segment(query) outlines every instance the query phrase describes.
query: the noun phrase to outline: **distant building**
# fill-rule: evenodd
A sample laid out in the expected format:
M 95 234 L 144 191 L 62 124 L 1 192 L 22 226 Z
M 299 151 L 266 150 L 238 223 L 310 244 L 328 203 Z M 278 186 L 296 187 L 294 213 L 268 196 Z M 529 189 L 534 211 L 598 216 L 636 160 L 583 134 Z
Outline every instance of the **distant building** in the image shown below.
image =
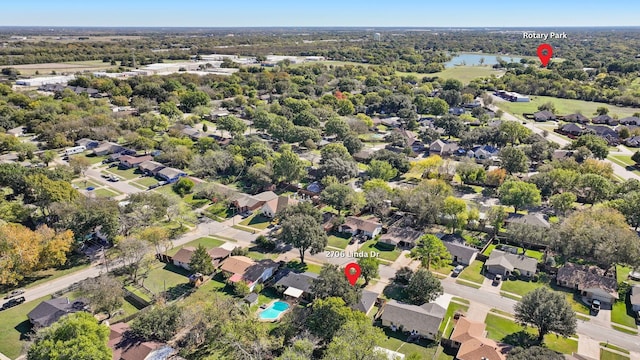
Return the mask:
M 374 33 L 373 37 L 374 41 L 381 41 L 381 34 L 379 33 Z
M 512 92 L 508 92 L 503 90 L 499 90 L 494 92 L 494 95 L 502 98 L 511 102 L 529 102 L 530 100 L 529 96 L 522 95 L 518 93 Z

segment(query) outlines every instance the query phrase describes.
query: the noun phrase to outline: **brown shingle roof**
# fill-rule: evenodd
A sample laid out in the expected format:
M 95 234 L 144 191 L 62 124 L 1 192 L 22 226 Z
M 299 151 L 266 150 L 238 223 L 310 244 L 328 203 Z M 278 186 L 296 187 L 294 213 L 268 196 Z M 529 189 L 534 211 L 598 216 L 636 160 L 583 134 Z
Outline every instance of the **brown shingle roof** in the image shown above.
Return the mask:
M 188 264 L 190 261 L 192 256 L 195 251 L 195 247 L 182 247 L 172 258 L 173 260 Z
M 503 352 L 506 348 L 492 340 L 484 337 L 484 332 L 486 327 L 484 323 L 475 322 L 461 316 L 457 321 L 453 332 L 450 339 L 461 344 L 457 354 L 456 358 L 460 360 L 477 360 L 486 358 L 488 360 L 502 360 L 507 359 Z
M 559 269 L 555 280 L 561 285 L 568 284 L 566 285 L 572 287 L 577 283 L 579 291 L 592 288 L 598 288 L 605 291 L 614 297 L 618 299 L 617 286 L 617 282 L 615 277 L 611 277 L 605 276 L 605 271 L 595 266 L 582 265 L 570 263 L 567 263 Z
M 236 274 L 244 274 L 247 269 L 256 263 L 251 259 L 247 257 L 243 256 L 231 256 L 224 261 L 221 267 L 221 270 L 231 273 Z
M 372 233 L 374 232 L 376 228 L 377 228 L 383 225 L 377 221 L 366 219 L 361 218 L 352 216 L 349 216 L 343 225 L 355 230 L 360 230 Z

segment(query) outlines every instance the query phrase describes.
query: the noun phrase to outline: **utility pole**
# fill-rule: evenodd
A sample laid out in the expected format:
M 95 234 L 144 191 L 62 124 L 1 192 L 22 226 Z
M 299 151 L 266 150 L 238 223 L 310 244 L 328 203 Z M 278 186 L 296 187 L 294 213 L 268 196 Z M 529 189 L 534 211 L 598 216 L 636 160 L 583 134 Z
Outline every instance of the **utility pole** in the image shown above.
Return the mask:
M 109 271 L 107 259 L 104 248 L 104 246 L 101 247 L 103 259 L 105 267 L 106 273 L 110 272 Z

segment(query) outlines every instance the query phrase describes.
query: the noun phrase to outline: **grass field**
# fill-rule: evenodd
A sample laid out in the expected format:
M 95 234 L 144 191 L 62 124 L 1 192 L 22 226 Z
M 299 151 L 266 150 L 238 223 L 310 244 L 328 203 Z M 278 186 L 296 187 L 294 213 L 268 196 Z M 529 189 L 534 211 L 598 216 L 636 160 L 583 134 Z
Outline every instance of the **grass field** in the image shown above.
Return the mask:
M 401 76 L 414 75 L 419 78 L 428 77 L 440 77 L 446 79 L 450 78 L 459 80 L 466 84 L 475 78 L 486 77 L 493 75 L 498 76 L 502 76 L 505 72 L 501 70 L 495 70 L 489 66 L 457 66 L 445 69 L 444 71 L 430 74 L 413 73 L 401 72 L 397 72 L 397 75 Z
M 470 264 L 471 265 L 465 268 L 459 276 L 460 279 L 463 279 L 471 282 L 476 283 L 481 285 L 483 283 L 485 276 L 480 273 L 484 264 L 484 263 L 476 260 Z
M 628 360 L 631 359 L 627 356 L 612 352 L 601 348 L 600 351 L 600 360 Z
M 96 197 L 105 198 L 110 197 L 114 197 L 120 195 L 121 193 L 111 190 L 104 188 L 100 188 L 93 191 Z
M 541 281 L 535 282 L 531 281 L 515 280 L 506 280 L 502 282 L 501 290 L 522 296 L 523 296 L 529 292 L 534 290 L 538 288 L 548 286 L 545 282 Z
M 537 337 L 537 330 L 530 327 L 526 329 L 511 320 L 495 314 L 488 313 L 485 321 L 487 333 L 487 337 L 499 341 L 514 345 L 520 345 L 522 341 L 530 341 Z M 564 338 L 553 334 L 547 334 L 544 338 L 544 343 L 549 349 L 566 354 L 570 354 L 577 351 L 578 343 L 575 339 Z
M 172 288 L 176 286 L 187 284 L 189 282 L 187 276 L 187 271 L 171 264 L 160 264 L 162 265 L 149 271 L 147 278 L 144 281 L 144 286 L 156 294 Z
M 344 250 L 347 247 L 349 240 L 333 235 L 332 235 L 328 237 L 328 246 Z
M 287 267 L 293 269 L 298 272 L 310 272 L 314 273 L 319 274 L 322 267 L 321 265 L 313 263 L 311 263 L 307 261 L 303 264 L 302 264 L 297 260 L 292 260 L 287 263 Z
M 611 314 L 611 321 L 618 324 L 626 326 L 631 328 L 636 329 L 636 322 L 632 312 L 630 306 L 628 307 L 627 301 L 618 301 L 614 302 Z
M 384 260 L 388 261 L 393 262 L 398 258 L 401 253 L 401 251 L 396 248 L 391 249 L 390 247 L 384 245 L 377 242 L 377 241 L 373 239 L 365 242 L 359 249 L 359 251 L 364 251 L 369 252 L 373 251 L 379 253 L 378 258 Z
M 468 305 L 459 304 L 454 302 L 450 302 L 446 312 L 443 320 L 440 326 L 439 331 L 444 338 L 449 338 L 454 327 L 453 318 L 454 314 L 458 311 L 463 312 L 467 312 L 469 307 Z
M 271 223 L 271 219 L 266 217 L 261 214 L 257 214 L 246 219 L 239 223 L 241 225 L 248 226 L 256 229 L 263 230 L 267 228 Z
M 158 183 L 158 180 L 153 177 L 143 177 L 139 179 L 134 181 L 133 183 L 138 184 L 144 187 L 144 188 L 148 188 L 151 185 Z
M 197 239 L 196 239 L 178 247 L 175 247 L 167 251 L 167 255 L 172 256 L 176 254 L 181 248 L 186 247 L 196 247 L 201 244 L 202 245 L 209 249 L 220 246 L 226 242 L 217 238 L 209 237 L 202 237 Z
M 137 178 L 141 176 L 141 174 L 135 172 L 136 169 L 129 169 L 123 170 L 119 169 L 116 167 L 106 170 L 106 172 L 114 174 L 122 178 L 129 180 Z
M 101 60 L 92 60 L 90 61 L 79 61 L 75 62 L 53 63 L 33 64 L 19 65 L 12 66 L 21 72 L 22 75 L 35 75 L 36 71 L 38 71 L 40 75 L 49 75 L 52 71 L 56 71 L 56 73 L 67 72 L 89 72 L 109 69 L 116 68 L 116 66 L 112 66 L 108 63 L 105 63 Z
M 621 118 L 627 117 L 639 111 L 637 108 L 625 107 L 618 107 L 613 105 L 602 103 L 585 101 L 579 100 L 563 99 L 545 96 L 531 96 L 531 101 L 527 103 L 516 103 L 505 101 L 497 101 L 493 103 L 504 111 L 511 113 L 521 118 L 523 113 L 532 113 L 538 111 L 538 106 L 548 102 L 554 103 L 558 115 L 566 115 L 579 112 L 590 118 L 592 117 L 598 107 L 604 106 L 608 108 L 610 116 L 617 115 Z
M 24 335 L 32 328 L 26 315 L 43 301 L 51 298 L 49 295 L 0 312 L 0 343 L 0 352 L 13 359 L 17 358 L 22 351 Z

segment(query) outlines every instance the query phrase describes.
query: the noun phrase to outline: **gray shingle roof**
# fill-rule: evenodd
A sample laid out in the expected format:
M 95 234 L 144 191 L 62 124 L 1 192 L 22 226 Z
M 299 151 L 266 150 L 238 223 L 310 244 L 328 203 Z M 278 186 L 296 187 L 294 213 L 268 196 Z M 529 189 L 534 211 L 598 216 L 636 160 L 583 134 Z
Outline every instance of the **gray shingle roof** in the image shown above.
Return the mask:
M 44 301 L 39 304 L 27 315 L 32 324 L 43 327 L 49 326 L 58 320 L 63 316 L 70 313 L 81 311 L 85 308 L 87 301 L 83 299 L 76 299 L 75 301 L 71 301 L 67 297 L 63 298 L 57 298 Z
M 485 263 L 486 266 L 496 265 L 501 266 L 511 271 L 515 269 L 528 271 L 532 273 L 535 273 L 537 269 L 537 260 L 533 258 L 523 255 L 518 255 L 509 253 L 499 250 L 493 250 L 490 255 L 488 260 Z
M 445 246 L 452 256 L 452 258 L 457 257 L 459 261 L 469 264 L 474 254 L 478 252 L 477 249 L 468 245 L 461 239 L 451 234 L 447 234 L 441 238 Z
M 556 282 L 564 286 L 573 287 L 576 283 L 578 286 L 578 290 L 594 288 L 602 289 L 616 298 L 618 297 L 617 290 L 617 282 L 615 277 L 611 277 L 605 276 L 605 271 L 595 266 L 582 265 L 570 263 L 566 263 L 563 267 L 559 268 L 556 278 Z
M 397 326 L 402 326 L 404 331 L 410 331 L 415 330 L 422 334 L 437 334 L 440 325 L 445 315 L 446 309 L 434 303 L 428 303 L 421 306 L 406 304 L 391 300 L 385 306 L 381 318 L 392 323 Z
M 379 294 L 371 291 L 365 290 L 363 290 L 361 296 L 359 303 L 355 306 L 356 310 L 366 313 L 370 310 L 375 303 Z
M 312 283 L 314 279 L 317 279 L 318 275 L 313 273 L 308 272 L 302 273 L 298 273 L 290 272 L 284 277 L 278 280 L 274 285 L 289 288 L 287 287 L 292 287 L 303 291 L 309 293 L 311 288 Z

